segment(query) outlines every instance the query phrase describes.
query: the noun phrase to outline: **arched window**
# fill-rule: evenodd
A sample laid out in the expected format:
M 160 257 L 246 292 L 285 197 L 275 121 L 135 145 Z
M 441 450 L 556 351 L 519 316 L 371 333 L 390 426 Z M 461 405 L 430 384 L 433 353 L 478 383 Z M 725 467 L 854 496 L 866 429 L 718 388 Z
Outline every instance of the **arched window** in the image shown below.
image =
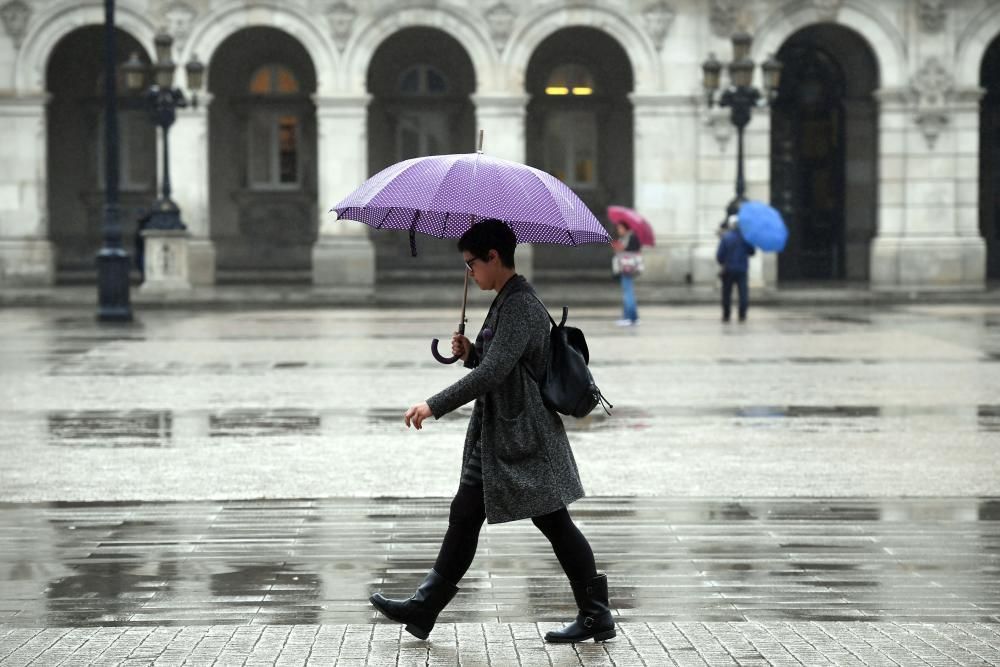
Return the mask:
M 301 119 L 296 110 L 281 106 L 281 98 L 300 94 L 299 80 L 288 67 L 278 64 L 267 64 L 255 70 L 250 79 L 248 89 L 251 95 L 262 96 L 273 99 L 275 103 L 255 108 L 250 119 L 249 146 L 249 185 L 255 188 L 281 188 L 299 186 L 301 174 L 300 161 Z
M 594 94 L 594 79 L 589 69 L 579 64 L 569 63 L 554 67 L 546 81 L 545 95 L 555 97 L 566 97 L 565 105 L 561 103 L 547 114 L 545 118 L 543 156 L 546 170 L 571 187 L 579 189 L 594 188 L 597 183 L 596 167 L 597 145 L 597 119 L 595 111 L 587 100 L 574 98 L 585 98 Z
M 399 93 L 405 95 L 443 95 L 449 92 L 448 80 L 441 71 L 429 65 L 423 64 L 416 64 L 405 69 L 400 75 L 397 88 Z

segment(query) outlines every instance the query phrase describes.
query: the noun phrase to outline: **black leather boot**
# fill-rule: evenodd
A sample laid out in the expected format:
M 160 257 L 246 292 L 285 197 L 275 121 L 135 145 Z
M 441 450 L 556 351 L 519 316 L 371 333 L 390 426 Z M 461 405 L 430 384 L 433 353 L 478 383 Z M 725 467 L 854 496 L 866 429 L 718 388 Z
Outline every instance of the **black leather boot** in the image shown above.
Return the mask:
M 569 643 L 580 642 L 592 639 L 596 642 L 608 640 L 616 636 L 615 624 L 610 609 L 606 574 L 587 580 L 570 582 L 579 613 L 575 621 L 561 630 L 546 632 L 545 641 L 552 643 Z
M 373 594 L 369 600 L 384 616 L 396 622 L 405 624 L 405 630 L 420 639 L 427 639 L 439 614 L 459 590 L 457 586 L 446 580 L 432 568 L 411 598 L 403 600 L 387 599 L 380 593 Z

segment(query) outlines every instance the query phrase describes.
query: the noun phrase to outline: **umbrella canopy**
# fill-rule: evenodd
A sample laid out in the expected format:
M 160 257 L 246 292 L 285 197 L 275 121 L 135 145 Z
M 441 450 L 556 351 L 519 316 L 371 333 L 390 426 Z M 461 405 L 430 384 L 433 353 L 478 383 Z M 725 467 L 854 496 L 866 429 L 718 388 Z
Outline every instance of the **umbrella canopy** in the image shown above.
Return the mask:
M 622 223 L 635 233 L 642 246 L 655 246 L 655 236 L 652 227 L 642 216 L 632 209 L 622 206 L 612 205 L 607 208 L 607 214 L 612 223 Z
M 563 183 L 549 174 L 525 165 L 478 153 L 422 157 L 406 160 L 382 170 L 333 207 L 339 219 L 356 220 L 378 229 L 409 230 L 411 234 L 419 232 L 439 238 L 459 238 L 477 221 L 487 218 L 501 219 L 511 227 L 519 243 L 547 243 L 569 245 L 610 242 L 610 236 L 586 205 Z
M 768 205 L 757 201 L 748 201 L 741 204 L 738 214 L 738 223 L 740 231 L 745 240 L 764 251 L 773 252 L 779 252 L 784 249 L 788 236 L 788 232 L 779 211 Z

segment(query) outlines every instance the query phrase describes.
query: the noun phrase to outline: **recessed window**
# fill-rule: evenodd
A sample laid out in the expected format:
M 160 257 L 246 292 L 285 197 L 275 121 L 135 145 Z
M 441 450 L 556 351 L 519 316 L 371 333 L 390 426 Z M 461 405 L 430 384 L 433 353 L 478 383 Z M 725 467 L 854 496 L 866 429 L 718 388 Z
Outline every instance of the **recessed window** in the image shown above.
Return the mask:
M 251 114 L 249 124 L 248 179 L 252 187 L 262 188 L 275 187 L 294 187 L 300 183 L 301 117 L 291 108 L 285 108 L 285 103 L 255 109 Z M 251 77 L 249 86 L 250 94 L 275 98 L 300 93 L 299 81 L 290 68 L 279 64 L 268 64 L 257 69 Z
M 592 112 L 582 111 L 552 111 L 546 118 L 544 152 L 545 170 L 571 187 L 584 189 L 596 186 L 597 125 L 596 115 Z
M 552 96 L 587 96 L 594 94 L 594 80 L 589 70 L 584 66 L 577 64 L 564 64 L 555 68 L 550 75 L 545 87 L 545 94 Z
M 155 177 L 156 133 L 146 111 L 121 110 L 118 115 L 119 131 L 119 188 L 124 191 L 143 191 L 155 187 Z M 103 111 L 98 114 L 99 130 L 97 134 L 97 184 L 102 189 L 105 184 L 105 148 L 104 115 Z
M 406 69 L 401 73 L 397 88 L 399 93 L 406 95 L 439 95 L 448 93 L 449 87 L 447 79 L 441 71 L 429 65 L 423 64 L 417 64 Z

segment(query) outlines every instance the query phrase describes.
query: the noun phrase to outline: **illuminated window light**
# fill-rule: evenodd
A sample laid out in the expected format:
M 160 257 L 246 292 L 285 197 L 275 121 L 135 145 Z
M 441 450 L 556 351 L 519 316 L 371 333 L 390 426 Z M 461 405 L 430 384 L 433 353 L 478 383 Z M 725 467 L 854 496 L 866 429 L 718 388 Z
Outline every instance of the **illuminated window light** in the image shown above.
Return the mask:
M 593 88 L 586 86 L 577 86 L 572 88 L 572 95 L 591 95 L 593 92 Z
M 545 90 L 546 95 L 568 95 L 570 91 L 568 87 L 562 86 L 547 86 Z

